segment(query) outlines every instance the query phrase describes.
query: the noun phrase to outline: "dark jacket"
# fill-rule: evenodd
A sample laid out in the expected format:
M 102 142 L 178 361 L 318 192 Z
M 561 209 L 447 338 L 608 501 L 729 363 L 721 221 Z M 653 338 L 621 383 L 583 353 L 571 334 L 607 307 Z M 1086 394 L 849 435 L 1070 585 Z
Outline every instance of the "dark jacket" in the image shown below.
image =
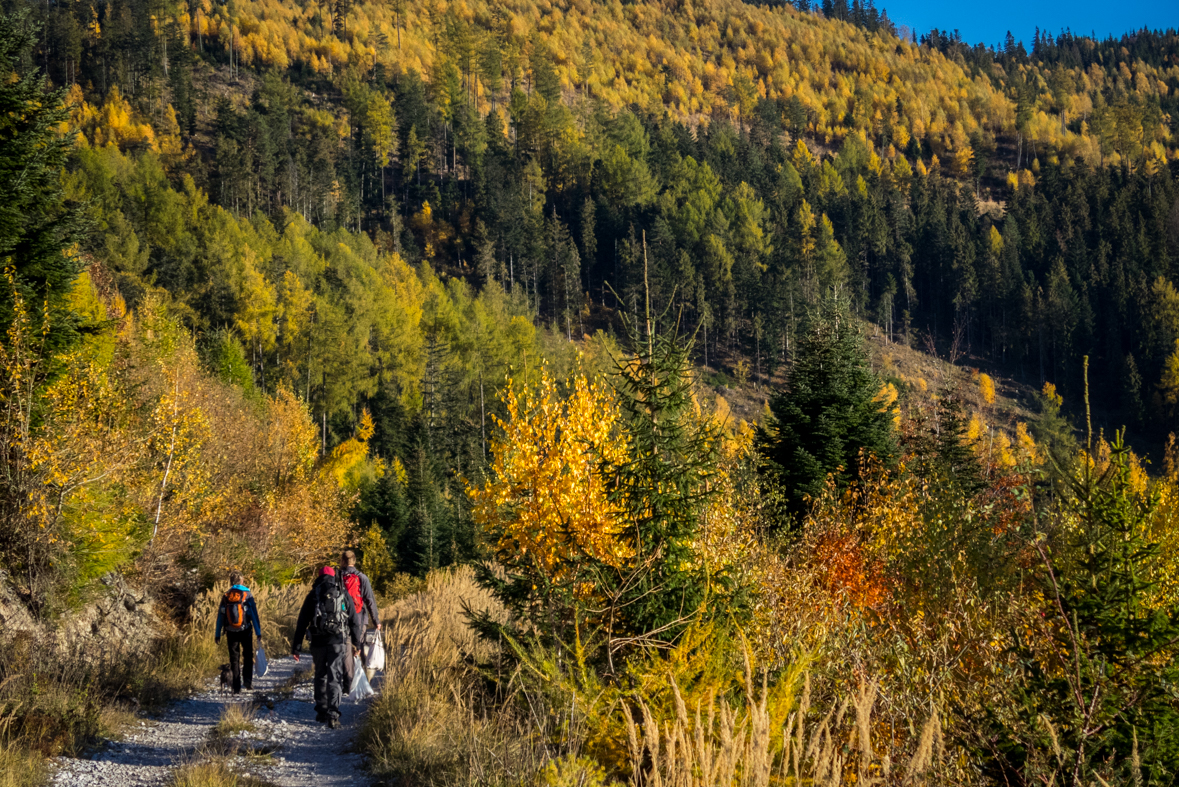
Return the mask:
M 246 616 L 246 626 L 243 630 L 248 631 L 251 624 L 259 639 L 261 635 L 260 622 L 257 611 L 255 599 L 249 589 L 243 585 L 234 585 L 229 588 L 243 591 L 246 597 L 243 605 Z M 219 640 L 224 630 L 228 629 L 226 613 L 227 599 L 224 595 L 220 604 L 216 621 L 215 639 Z
M 337 578 L 330 576 L 320 576 L 316 580 L 301 609 L 292 642 L 292 652 L 297 653 L 301 648 L 303 641 L 314 618 L 319 597 L 326 587 L 337 584 Z M 351 598 L 341 583 L 339 587 L 349 622 L 349 633 L 352 645 L 359 649 L 363 643 L 363 633 L 361 622 Z M 312 647 L 344 644 L 345 638 L 341 635 L 320 636 L 312 635 L 309 642 Z
M 343 567 L 341 574 L 341 582 L 348 576 L 354 574 L 359 577 L 361 595 L 364 607 L 359 611 L 362 619 L 362 625 L 378 626 L 380 622 L 376 601 L 369 578 L 354 566 Z

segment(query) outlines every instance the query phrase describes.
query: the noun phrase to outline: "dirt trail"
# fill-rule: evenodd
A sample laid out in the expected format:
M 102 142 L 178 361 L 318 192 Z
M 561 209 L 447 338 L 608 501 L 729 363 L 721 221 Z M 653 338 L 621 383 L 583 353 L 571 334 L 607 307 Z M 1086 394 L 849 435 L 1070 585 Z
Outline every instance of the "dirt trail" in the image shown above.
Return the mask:
M 253 731 L 239 734 L 242 747 L 270 754 L 234 758 L 234 770 L 251 774 L 281 787 L 330 787 L 334 785 L 366 785 L 371 783 L 361 755 L 353 750 L 363 705 L 346 699 L 342 705 L 342 728 L 334 731 L 316 722 L 310 677 L 297 685 L 289 699 L 280 699 L 276 690 L 288 681 L 296 670 L 310 670 L 311 658 L 305 655 L 299 664 L 289 657 L 271 660 L 268 675 L 254 680 L 254 690 L 237 696 L 222 694 L 216 686 L 174 704 L 157 716 L 142 718 L 138 724 L 125 730 L 121 740 L 109 741 L 89 759 L 58 758 L 53 783 L 57 787 L 136 787 L 165 784 L 176 766 L 198 760 L 211 742 L 210 733 L 228 702 L 251 702 L 257 693 L 264 693 L 276 700 L 273 714 L 263 707 L 257 712 Z

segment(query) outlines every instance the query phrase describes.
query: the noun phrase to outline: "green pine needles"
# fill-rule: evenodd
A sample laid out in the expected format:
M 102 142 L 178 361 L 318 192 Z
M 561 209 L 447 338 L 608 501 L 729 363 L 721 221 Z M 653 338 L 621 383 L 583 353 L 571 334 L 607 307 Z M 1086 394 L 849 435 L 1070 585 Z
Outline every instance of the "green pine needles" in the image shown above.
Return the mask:
M 621 571 L 603 565 L 600 570 L 610 603 L 606 618 L 612 652 L 632 644 L 660 644 L 670 642 L 704 606 L 709 579 L 694 553 L 693 544 L 710 490 L 707 482 L 717 469 L 718 434 L 698 415 L 692 393 L 691 370 L 692 341 L 679 338 L 676 332 L 655 333 L 648 318 L 645 338 L 629 320 L 626 325 L 632 355 L 620 359 L 614 383 L 631 443 L 629 462 L 608 469 L 614 502 L 623 510 L 628 526 L 621 537 L 634 557 Z
M 857 475 L 867 454 L 888 462 L 895 454 L 894 408 L 879 401 L 881 383 L 869 367 L 862 335 L 845 301 L 835 296 L 823 300 L 800 338 L 786 388 L 776 393 L 770 401 L 770 414 L 758 434 L 758 447 L 770 471 L 777 476 L 790 511 L 797 517 L 805 512 L 808 499 L 819 495 L 830 473 L 842 484 Z
M 77 256 L 67 251 L 81 236 L 82 222 L 77 208 L 65 199 L 61 174 L 73 145 L 73 133 L 59 133 L 60 126 L 69 120 L 64 89 L 50 90 L 45 75 L 29 65 L 39 33 L 27 10 L 10 15 L 0 13 L 0 179 L 5 197 L 0 202 L 0 269 L 13 266 L 21 297 L 30 308 L 40 311 L 43 303 L 52 314 L 45 350 L 50 356 L 66 349 L 77 337 L 77 321 L 65 301 L 81 267 Z M 0 335 L 11 324 L 14 305 L 12 292 L 0 292 Z
M 1044 598 L 1038 632 L 1015 631 L 1013 652 L 1023 668 L 1012 716 L 999 720 L 989 759 L 998 776 L 1017 774 L 1064 786 L 1099 784 L 1172 785 L 1179 774 L 1179 717 L 1174 694 L 1179 681 L 1176 647 L 1179 642 L 1179 619 L 1173 606 L 1160 602 L 1149 575 L 1160 549 L 1148 535 L 1158 499 L 1135 488 L 1129 452 L 1118 433 L 1104 468 L 1100 457 L 1090 456 L 1074 479 L 1059 512 L 1050 512 L 1046 520 L 1056 526 L 1033 534 L 1038 564 L 1033 575 Z M 1061 515 L 1076 524 L 1060 528 Z

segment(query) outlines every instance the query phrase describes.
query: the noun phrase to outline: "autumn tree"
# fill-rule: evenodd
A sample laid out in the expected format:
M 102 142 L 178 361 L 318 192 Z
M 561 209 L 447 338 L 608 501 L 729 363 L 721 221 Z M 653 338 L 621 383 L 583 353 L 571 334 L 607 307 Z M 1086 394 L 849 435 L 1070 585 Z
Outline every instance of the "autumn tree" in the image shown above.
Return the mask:
M 506 416 L 495 421 L 502 432 L 491 443 L 492 460 L 485 484 L 468 488 L 476 523 L 485 530 L 506 577 L 485 569 L 480 577 L 520 620 L 528 620 L 555 639 L 565 636 L 576 603 L 601 602 L 591 572 L 594 565 L 621 567 L 631 555 L 623 536 L 623 510 L 610 498 L 607 479 L 600 468 L 625 464 L 629 455 L 626 437 L 620 430 L 620 411 L 612 391 L 601 381 L 591 381 L 582 373 L 570 379 L 564 392 L 545 369 L 535 391 L 512 384 L 503 394 Z
M 364 125 L 366 141 L 373 153 L 381 182 L 382 205 L 386 202 L 386 190 L 385 171 L 397 149 L 396 121 L 390 102 L 383 96 L 375 92 L 371 94 L 365 108 Z

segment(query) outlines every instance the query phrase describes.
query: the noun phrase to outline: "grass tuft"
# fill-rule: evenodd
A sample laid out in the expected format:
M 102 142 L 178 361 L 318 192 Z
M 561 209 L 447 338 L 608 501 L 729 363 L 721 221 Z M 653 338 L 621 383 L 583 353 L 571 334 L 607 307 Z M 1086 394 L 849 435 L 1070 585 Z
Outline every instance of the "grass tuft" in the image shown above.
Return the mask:
M 211 735 L 216 738 L 224 738 L 242 732 L 252 732 L 255 728 L 253 723 L 255 714 L 254 706 L 244 703 L 231 703 L 224 707 L 218 722 L 212 729 Z
M 48 773 L 44 760 L 39 756 L 12 742 L 0 735 L 0 787 L 38 787 L 46 781 Z
M 174 771 L 168 783 L 168 787 L 273 787 L 270 783 L 260 778 L 235 772 L 230 766 L 227 758 L 215 757 L 203 761 L 182 765 Z

